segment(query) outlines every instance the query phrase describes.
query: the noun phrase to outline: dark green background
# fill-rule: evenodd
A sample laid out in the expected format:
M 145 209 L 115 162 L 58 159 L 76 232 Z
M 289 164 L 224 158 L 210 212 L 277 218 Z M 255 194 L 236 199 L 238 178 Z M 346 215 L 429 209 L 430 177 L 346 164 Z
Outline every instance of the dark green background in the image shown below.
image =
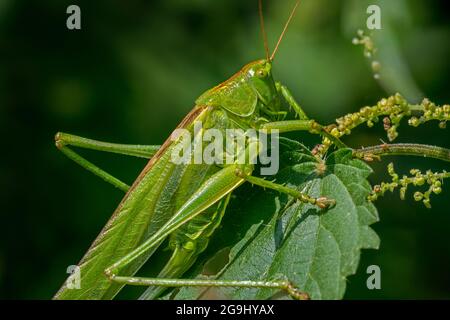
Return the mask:
M 160 144 L 193 105 L 195 98 L 205 90 L 226 79 L 246 63 L 264 55 L 259 30 L 256 1 L 229 0 L 97 1 L 2 0 L 0 4 L 0 121 L 2 148 L 0 171 L 1 216 L 0 267 L 0 298 L 50 298 L 65 279 L 66 266 L 77 263 L 121 199 L 121 193 L 77 166 L 58 152 L 53 143 L 53 135 L 59 130 L 98 139 L 126 143 Z M 331 123 L 336 117 L 374 103 L 390 93 L 400 91 L 414 103 L 425 96 L 440 104 L 450 102 L 450 23 L 444 1 L 410 0 L 371 1 L 351 0 L 346 1 L 304 0 L 274 62 L 274 77 L 289 86 L 308 114 L 322 123 Z M 377 203 L 381 219 L 374 227 L 381 237 L 381 250 L 363 252 L 358 275 L 349 278 L 346 298 L 450 298 L 450 191 L 445 184 L 443 193 L 432 200 L 433 207 L 430 211 L 412 200 L 400 201 L 398 194 L 388 195 Z M 372 77 L 368 61 L 363 57 L 362 49 L 350 43 L 357 29 L 365 26 L 366 8 L 369 3 L 381 5 L 383 30 L 376 33 L 383 70 L 392 71 L 383 88 Z M 87 157 L 130 183 L 145 164 L 143 160 L 85 152 Z M 403 125 L 398 142 L 430 143 L 450 147 L 448 130 L 440 130 L 435 122 L 416 129 Z M 269 41 L 272 48 L 294 1 L 266 1 L 265 8 Z M 379 126 L 372 129 L 362 128 L 345 141 L 354 146 L 377 144 L 386 137 Z M 448 169 L 448 164 L 414 158 L 395 160 L 398 171 L 403 173 L 412 168 Z M 82 11 L 82 31 L 69 31 L 66 27 L 66 9 L 69 4 L 78 4 Z M 382 272 L 382 290 L 370 291 L 365 287 L 367 265 L 378 264 Z M 372 182 L 378 182 L 386 177 L 386 162 L 376 164 Z M 318 141 L 306 135 L 305 142 L 312 146 Z

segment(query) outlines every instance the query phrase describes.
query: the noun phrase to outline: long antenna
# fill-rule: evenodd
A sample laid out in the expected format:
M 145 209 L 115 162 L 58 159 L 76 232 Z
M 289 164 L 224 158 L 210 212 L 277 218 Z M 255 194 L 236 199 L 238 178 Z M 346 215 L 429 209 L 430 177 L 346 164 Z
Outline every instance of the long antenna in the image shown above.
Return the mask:
M 262 0 L 258 0 L 259 13 L 260 21 L 260 25 L 263 38 L 265 51 L 266 55 L 266 60 L 269 60 L 269 51 L 267 37 L 265 30 L 263 13 L 262 4 Z
M 275 55 L 287 29 L 291 21 L 300 2 L 300 0 L 297 0 L 295 5 L 288 19 L 280 36 L 273 52 L 270 58 L 270 61 L 272 61 Z

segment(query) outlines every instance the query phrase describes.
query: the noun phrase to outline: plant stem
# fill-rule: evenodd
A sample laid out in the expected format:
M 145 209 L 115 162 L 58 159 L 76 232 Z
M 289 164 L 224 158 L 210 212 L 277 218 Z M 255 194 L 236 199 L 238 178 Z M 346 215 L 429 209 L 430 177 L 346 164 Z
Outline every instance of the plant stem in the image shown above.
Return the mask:
M 353 152 L 356 157 L 361 158 L 365 158 L 369 156 L 404 155 L 408 155 L 426 157 L 433 158 L 445 161 L 450 162 L 450 149 L 445 148 L 436 146 L 420 144 L 412 144 L 404 143 L 402 144 L 385 144 L 368 147 L 359 149 L 355 149 Z

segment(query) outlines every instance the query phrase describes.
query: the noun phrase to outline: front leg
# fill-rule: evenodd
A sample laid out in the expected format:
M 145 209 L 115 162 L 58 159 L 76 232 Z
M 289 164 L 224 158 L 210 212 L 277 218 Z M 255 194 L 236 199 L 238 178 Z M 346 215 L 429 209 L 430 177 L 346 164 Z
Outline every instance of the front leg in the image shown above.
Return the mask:
M 261 187 L 270 189 L 286 194 L 295 198 L 304 203 L 309 203 L 317 206 L 322 209 L 326 209 L 335 205 L 335 200 L 324 197 L 315 198 L 308 195 L 293 188 L 287 187 L 281 184 L 280 184 L 247 174 L 243 169 L 237 168 L 235 174 L 239 177 L 250 183 Z
M 304 120 L 308 119 L 307 115 L 305 113 L 301 107 L 297 102 L 287 87 L 283 85 L 279 82 L 276 82 L 276 87 L 277 91 L 285 100 L 288 104 L 295 112 L 299 119 Z

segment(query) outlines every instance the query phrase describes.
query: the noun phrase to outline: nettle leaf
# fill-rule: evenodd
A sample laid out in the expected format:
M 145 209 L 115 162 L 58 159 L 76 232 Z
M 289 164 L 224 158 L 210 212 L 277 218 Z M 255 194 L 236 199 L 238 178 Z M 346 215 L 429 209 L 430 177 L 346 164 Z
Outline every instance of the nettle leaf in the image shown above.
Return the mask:
M 346 285 L 346 277 L 356 272 L 360 257 L 361 249 L 368 248 L 378 249 L 380 239 L 369 226 L 378 220 L 377 209 L 366 199 L 371 190 L 367 177 L 373 171 L 364 162 L 352 158 L 351 149 L 341 149 L 329 155 L 324 166 L 298 144 L 297 150 L 292 150 L 292 143 L 288 151 L 283 153 L 283 161 L 284 166 L 276 177 L 276 182 L 285 184 L 314 196 L 326 196 L 336 200 L 336 206 L 328 210 L 321 210 L 311 204 L 303 204 L 285 195 L 256 187 L 246 186 L 238 190 L 223 220 L 223 226 L 212 239 L 208 250 L 199 261 L 189 276 L 193 278 L 203 278 L 235 280 L 254 280 L 289 279 L 301 290 L 308 293 L 312 299 L 339 299 L 344 296 Z M 170 296 L 180 299 L 212 298 L 235 299 L 254 299 L 289 298 L 284 293 L 271 289 L 221 288 L 184 288 Z

